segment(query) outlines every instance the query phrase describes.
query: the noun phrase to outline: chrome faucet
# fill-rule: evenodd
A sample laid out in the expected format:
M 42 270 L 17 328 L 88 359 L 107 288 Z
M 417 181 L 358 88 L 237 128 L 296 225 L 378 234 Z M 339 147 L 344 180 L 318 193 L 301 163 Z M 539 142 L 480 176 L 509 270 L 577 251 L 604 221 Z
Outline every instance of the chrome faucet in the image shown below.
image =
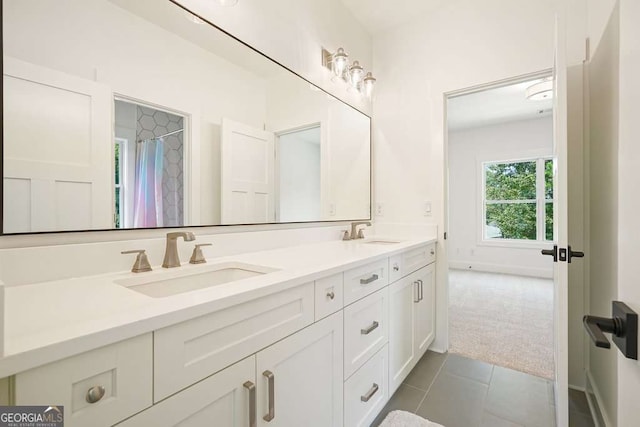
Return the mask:
M 359 234 L 357 231 L 357 227 L 358 225 L 362 225 L 371 226 L 371 222 L 367 221 L 359 221 L 355 222 L 351 222 L 351 230 L 349 239 L 352 240 L 365 238 L 363 233 L 361 229 Z
M 177 246 L 177 240 L 180 236 L 186 241 L 191 241 L 195 240 L 195 235 L 190 232 L 172 232 L 166 234 L 166 247 L 164 259 L 162 267 L 167 268 L 179 267 L 181 265 L 178 253 Z

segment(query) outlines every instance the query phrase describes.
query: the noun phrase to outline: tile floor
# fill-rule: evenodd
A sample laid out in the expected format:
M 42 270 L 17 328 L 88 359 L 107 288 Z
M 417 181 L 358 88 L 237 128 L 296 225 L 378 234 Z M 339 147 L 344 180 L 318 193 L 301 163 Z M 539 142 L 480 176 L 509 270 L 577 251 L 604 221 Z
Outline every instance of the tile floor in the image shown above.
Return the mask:
M 391 410 L 403 410 L 412 412 L 447 427 L 555 427 L 555 415 L 552 383 L 548 380 L 505 368 L 470 359 L 454 354 L 441 354 L 433 352 L 427 352 L 392 397 L 372 426 L 377 426 Z M 584 393 L 570 390 L 570 427 L 594 427 Z

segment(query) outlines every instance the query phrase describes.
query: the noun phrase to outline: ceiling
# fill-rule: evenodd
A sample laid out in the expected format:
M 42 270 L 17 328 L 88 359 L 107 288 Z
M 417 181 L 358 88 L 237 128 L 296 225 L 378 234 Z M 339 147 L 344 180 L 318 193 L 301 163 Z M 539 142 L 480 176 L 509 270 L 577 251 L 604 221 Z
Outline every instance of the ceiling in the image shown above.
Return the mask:
M 372 35 L 385 29 L 409 22 L 419 16 L 429 13 L 452 0 L 395 0 L 391 1 L 387 0 L 341 0 L 344 5 L 351 11 L 354 16 L 365 28 Z
M 553 99 L 534 101 L 526 99 L 525 92 L 528 87 L 543 79 L 536 79 L 519 83 L 486 90 L 456 97 L 448 100 L 447 109 L 447 118 L 449 130 L 460 130 L 515 121 L 551 116 Z

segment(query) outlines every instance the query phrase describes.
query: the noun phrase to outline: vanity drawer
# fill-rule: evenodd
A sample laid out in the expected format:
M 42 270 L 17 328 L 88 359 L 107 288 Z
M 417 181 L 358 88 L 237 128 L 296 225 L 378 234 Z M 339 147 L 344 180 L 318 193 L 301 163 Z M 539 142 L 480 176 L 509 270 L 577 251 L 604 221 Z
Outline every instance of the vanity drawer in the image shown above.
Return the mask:
M 208 376 L 305 327 L 314 321 L 314 285 L 312 282 L 238 305 L 155 331 L 154 336 L 154 401 L 156 402 Z
M 397 255 L 392 256 L 389 260 L 390 270 L 390 282 L 392 283 L 403 277 L 404 277 L 425 266 L 432 263 L 436 260 L 436 254 L 435 243 L 412 249 Z
M 343 274 L 340 273 L 335 275 L 320 279 L 315 281 L 315 320 L 317 321 L 343 308 Z
M 374 354 L 388 342 L 388 313 L 389 307 L 388 288 L 386 287 L 381 290 L 345 308 L 344 313 L 344 375 L 347 379 Z
M 345 271 L 344 276 L 344 304 L 347 305 L 352 303 L 380 289 L 388 284 L 388 259 L 384 259 Z
M 385 405 L 388 399 L 388 345 L 386 345 L 370 359 L 351 377 L 344 384 L 345 413 L 344 417 L 346 426 L 354 427 L 369 426 Z
M 64 406 L 64 413 L 65 426 L 109 426 L 152 405 L 152 338 L 151 333 L 91 351 L 15 375 L 15 405 L 57 405 Z M 88 402 L 92 399 L 97 399 L 93 404 Z

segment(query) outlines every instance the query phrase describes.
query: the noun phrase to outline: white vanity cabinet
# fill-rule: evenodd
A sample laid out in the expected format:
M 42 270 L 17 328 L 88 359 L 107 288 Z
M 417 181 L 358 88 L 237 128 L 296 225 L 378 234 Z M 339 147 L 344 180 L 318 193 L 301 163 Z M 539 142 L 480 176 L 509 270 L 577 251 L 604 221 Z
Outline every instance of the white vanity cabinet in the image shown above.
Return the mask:
M 15 405 L 33 405 L 42 406 L 59 405 L 64 407 L 64 422 L 67 427 L 109 426 L 152 405 L 152 337 L 150 333 L 83 353 L 18 374 L 13 378 Z
M 256 391 L 255 378 L 255 357 L 253 355 L 207 378 L 155 405 L 141 413 L 117 425 L 119 427 L 179 426 L 184 427 L 218 426 L 231 427 L 249 427 L 249 420 L 255 410 L 255 395 Z
M 435 265 L 433 263 L 414 272 L 390 285 L 389 289 L 390 297 L 390 320 L 389 345 L 390 351 L 389 380 L 391 394 L 395 391 L 424 354 L 433 341 L 435 334 Z

